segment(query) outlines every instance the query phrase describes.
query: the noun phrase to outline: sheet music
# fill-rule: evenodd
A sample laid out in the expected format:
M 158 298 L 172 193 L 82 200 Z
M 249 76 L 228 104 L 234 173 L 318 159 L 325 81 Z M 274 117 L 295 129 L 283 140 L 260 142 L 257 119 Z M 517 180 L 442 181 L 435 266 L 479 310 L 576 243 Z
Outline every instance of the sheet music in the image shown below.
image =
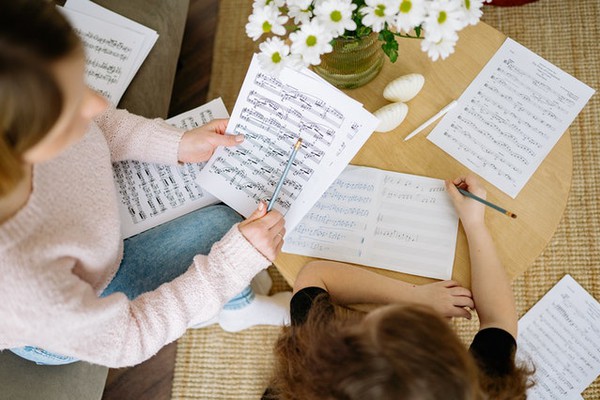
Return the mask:
M 432 131 L 428 137 L 433 143 L 510 196 L 514 199 L 593 94 L 594 90 L 511 39 L 508 38 L 458 100 L 458 107 L 448 113 Z
M 444 182 L 437 179 L 350 165 L 346 168 L 295 228 L 287 237 L 283 248 L 284 252 L 348 262 L 382 268 L 416 275 L 442 279 L 451 279 L 457 237 L 458 219 L 450 200 L 445 191 Z
M 89 15 L 134 31 L 143 35 L 143 43 L 133 63 L 133 68 L 129 71 L 129 75 L 126 80 L 128 86 L 131 82 L 156 42 L 159 36 L 157 32 L 143 25 L 103 7 L 89 0 L 68 0 L 64 7 L 82 13 Z
M 518 345 L 517 356 L 518 361 L 532 362 L 537 370 L 533 377 L 537 384 L 528 391 L 528 398 L 539 400 L 581 399 L 581 394 L 600 374 L 600 303 L 587 292 L 569 275 L 565 275 L 552 289 L 519 320 L 517 341 Z
M 378 122 L 377 118 L 363 109 L 361 105 L 330 85 L 287 67 L 276 77 L 265 74 L 260 69 L 255 55 L 252 61 L 235 105 L 228 127 L 228 133 L 245 135 L 245 140 L 239 146 L 219 148 L 200 175 L 203 187 L 247 218 L 255 210 L 259 200 L 270 198 L 288 160 L 293 146 L 299 137 L 303 139 L 302 145 L 291 167 L 274 207 L 285 215 L 287 232 L 291 231 L 294 227 L 335 179 L 372 133 Z
M 112 23 L 71 9 L 58 7 L 68 19 L 82 40 L 86 56 L 86 83 L 95 90 L 102 94 L 114 104 L 119 102 L 137 70 L 136 65 L 140 53 L 144 47 L 144 35 L 133 30 L 116 25 Z
M 113 162 L 113 168 L 116 186 L 120 197 L 119 202 L 122 225 L 122 236 L 126 238 L 200 208 L 220 202 L 219 200 L 204 190 L 197 182 L 199 174 L 205 163 L 192 164 L 188 163 L 178 166 L 153 164 L 136 161 Z M 169 119 L 167 123 L 189 130 L 202 125 L 216 118 L 227 118 L 228 114 L 222 100 L 218 98 L 204 105 Z

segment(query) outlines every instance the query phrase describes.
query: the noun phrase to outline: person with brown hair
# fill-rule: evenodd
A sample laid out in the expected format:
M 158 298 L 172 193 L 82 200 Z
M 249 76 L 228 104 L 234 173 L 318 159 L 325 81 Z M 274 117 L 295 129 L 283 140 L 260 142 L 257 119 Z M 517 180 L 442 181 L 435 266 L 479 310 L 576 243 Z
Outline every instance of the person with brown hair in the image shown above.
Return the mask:
M 517 314 L 509 279 L 499 259 L 491 236 L 484 222 L 485 207 L 480 203 L 460 194 L 456 186 L 485 199 L 486 193 L 475 177 L 469 176 L 446 182 L 446 188 L 461 221 L 468 239 L 471 262 L 472 292 L 451 280 L 419 286 L 409 284 L 358 267 L 330 261 L 315 261 L 307 264 L 300 272 L 294 284 L 294 295 L 291 301 L 292 325 L 284 329 L 276 345 L 277 364 L 271 384 L 263 396 L 263 400 L 322 399 L 356 400 L 361 399 L 427 400 L 525 399 L 531 371 L 515 365 Z M 481 324 L 468 352 L 444 317 L 470 317 L 469 309 L 476 310 Z M 370 311 L 364 317 L 354 314 L 341 319 L 333 304 L 346 305 L 363 303 L 388 304 Z
M 255 324 L 285 322 L 289 301 L 256 296 L 248 286 L 252 277 L 267 267 L 280 251 L 285 230 L 283 216 L 277 211 L 267 212 L 263 202 L 245 222 L 235 211 L 223 205 L 206 207 L 122 241 L 117 197 L 111 162 L 128 159 L 166 164 L 207 161 L 217 146 L 233 146 L 245 139 L 240 135 L 224 135 L 228 120 L 217 120 L 188 131 L 172 127 L 160 119 L 148 119 L 117 109 L 84 83 L 85 51 L 76 33 L 50 0 L 14 0 L 3 3 L 0 15 L 0 305 L 0 350 L 8 349 L 22 357 L 41 364 L 66 364 L 79 359 L 113 368 L 139 364 L 182 335 L 187 328 L 214 318 L 227 302 L 227 327 L 234 330 Z

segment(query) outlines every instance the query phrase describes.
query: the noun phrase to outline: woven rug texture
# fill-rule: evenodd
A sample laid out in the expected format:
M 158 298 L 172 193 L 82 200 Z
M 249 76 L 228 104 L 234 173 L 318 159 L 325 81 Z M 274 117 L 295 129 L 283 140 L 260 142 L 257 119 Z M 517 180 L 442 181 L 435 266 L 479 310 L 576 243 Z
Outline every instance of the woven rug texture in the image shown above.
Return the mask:
M 600 300 L 600 110 L 600 97 L 596 93 L 570 127 L 573 150 L 573 181 L 565 213 L 550 243 L 529 269 L 513 281 L 519 315 L 523 315 L 557 282 L 566 274 L 570 274 L 594 297 Z M 255 327 L 236 334 L 224 332 L 217 324 L 208 328 L 188 331 L 178 342 L 172 399 L 259 399 L 268 381 L 273 358 L 272 347 L 280 329 L 276 327 Z M 595 89 L 600 89 L 600 24 L 596 23 L 600 15 L 600 1 L 596 0 L 540 0 L 520 7 L 501 7 L 485 6 L 482 20 Z M 256 46 L 245 35 L 244 26 L 251 9 L 251 0 L 221 0 L 209 98 L 222 97 L 228 109 L 232 110 L 246 71 L 247 63 Z M 456 320 L 454 325 L 462 340 L 468 344 L 477 330 L 478 321 Z M 584 399 L 600 399 L 600 378 L 583 392 Z M 290 290 L 283 279 L 272 266 L 269 271 L 275 282 L 273 291 Z

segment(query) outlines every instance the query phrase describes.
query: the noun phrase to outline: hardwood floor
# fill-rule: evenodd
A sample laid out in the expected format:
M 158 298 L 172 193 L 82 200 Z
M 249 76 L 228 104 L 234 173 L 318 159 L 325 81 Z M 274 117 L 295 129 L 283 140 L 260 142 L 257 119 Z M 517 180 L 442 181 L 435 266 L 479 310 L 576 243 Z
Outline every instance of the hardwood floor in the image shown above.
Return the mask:
M 218 0 L 190 0 L 190 6 L 170 107 L 169 116 L 173 116 L 205 103 L 210 77 L 213 49 L 214 34 L 216 30 L 218 7 Z M 102 400 L 167 400 L 171 398 L 171 391 L 176 350 L 176 343 L 171 343 L 158 352 L 154 357 L 139 365 L 130 368 L 110 369 Z

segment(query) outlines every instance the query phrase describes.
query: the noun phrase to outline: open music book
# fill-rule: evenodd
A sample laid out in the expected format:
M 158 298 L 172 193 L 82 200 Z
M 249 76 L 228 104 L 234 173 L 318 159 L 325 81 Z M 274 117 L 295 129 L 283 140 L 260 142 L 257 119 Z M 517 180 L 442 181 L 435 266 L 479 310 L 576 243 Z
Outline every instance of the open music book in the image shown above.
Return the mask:
M 351 165 L 346 168 L 295 228 L 287 237 L 283 247 L 285 252 L 354 263 L 439 279 L 451 279 L 457 237 L 458 219 L 442 180 Z

